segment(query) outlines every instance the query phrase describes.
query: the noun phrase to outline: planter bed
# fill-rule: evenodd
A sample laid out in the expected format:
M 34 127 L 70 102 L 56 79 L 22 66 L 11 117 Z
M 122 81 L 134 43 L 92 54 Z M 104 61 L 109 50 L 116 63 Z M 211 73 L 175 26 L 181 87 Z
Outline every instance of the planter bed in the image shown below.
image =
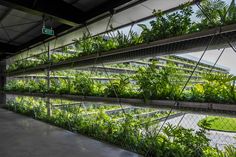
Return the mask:
M 123 109 L 120 108 L 116 109 L 108 109 L 103 111 L 108 115 L 111 115 L 115 113 L 113 112 L 118 112 L 123 110 Z M 98 113 L 99 113 L 99 108 L 98 110 L 97 108 L 98 111 L 90 112 L 91 113 L 86 113 L 83 115 L 87 116 L 92 115 Z M 125 108 L 124 109 L 125 110 L 130 109 L 130 107 L 129 107 Z M 95 109 L 95 110 L 96 110 L 96 109 Z
M 127 114 L 132 116 L 134 118 L 138 120 L 141 120 L 144 124 L 146 121 L 150 121 L 152 122 L 157 121 L 160 117 L 163 118 L 163 117 L 165 114 L 165 113 L 157 111 L 153 111 L 155 112 L 146 112 L 138 114 L 128 113 Z M 115 121 L 119 121 L 120 122 L 125 120 L 126 119 L 124 114 L 123 113 L 121 117 L 121 115 L 117 115 L 117 116 L 111 118 L 114 119 Z M 159 114 L 163 114 L 164 115 L 159 115 Z
M 116 112 L 112 114 L 108 115 L 112 117 L 112 118 L 117 117 L 119 117 L 121 114 L 122 118 L 123 116 L 125 117 L 127 115 L 132 115 L 132 117 L 139 118 L 137 115 L 140 115 L 142 118 L 142 114 L 143 116 L 147 115 L 148 118 L 148 115 L 152 113 L 154 113 L 158 112 L 153 109 L 147 108 L 149 109 L 145 108 L 134 108 L 130 110 L 128 110 L 124 113 L 123 114 L 122 110 L 118 112 Z
M 106 111 L 106 114 L 111 115 L 116 113 L 119 112 L 127 111 L 128 109 L 128 111 L 133 110 L 137 107 L 123 107 L 123 108 L 112 110 Z

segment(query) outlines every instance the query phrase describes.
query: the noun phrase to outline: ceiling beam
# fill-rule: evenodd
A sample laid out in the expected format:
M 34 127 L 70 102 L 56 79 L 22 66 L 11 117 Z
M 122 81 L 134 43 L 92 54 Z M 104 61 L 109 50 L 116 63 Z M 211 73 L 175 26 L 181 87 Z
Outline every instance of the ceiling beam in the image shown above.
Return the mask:
M 76 26 L 84 22 L 84 12 L 80 10 L 72 5 L 65 2 L 61 0 L 0 0 L 0 4 L 5 6 L 19 10 L 35 15 L 42 16 L 44 15 L 52 18 L 61 23 L 72 26 Z

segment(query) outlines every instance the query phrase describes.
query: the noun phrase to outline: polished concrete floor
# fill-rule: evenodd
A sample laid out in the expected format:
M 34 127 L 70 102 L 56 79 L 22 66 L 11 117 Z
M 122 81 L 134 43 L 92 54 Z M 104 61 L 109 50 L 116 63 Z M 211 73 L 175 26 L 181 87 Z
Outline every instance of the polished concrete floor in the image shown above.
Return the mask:
M 2 109 L 0 109 L 0 157 L 141 157 L 136 154 L 119 148 L 111 145 L 100 142 L 90 138 L 67 131 L 33 119 Z

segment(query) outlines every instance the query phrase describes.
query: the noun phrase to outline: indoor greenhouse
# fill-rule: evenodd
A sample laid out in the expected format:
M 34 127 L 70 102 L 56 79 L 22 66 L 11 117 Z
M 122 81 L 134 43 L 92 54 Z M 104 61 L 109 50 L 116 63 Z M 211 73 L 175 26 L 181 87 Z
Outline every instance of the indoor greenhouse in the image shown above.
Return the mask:
M 0 157 L 25 157 L 29 156 L 42 157 L 73 157 L 77 156 L 114 157 L 236 157 L 236 71 L 235 67 L 236 51 L 236 0 L 118 0 L 114 1 L 108 0 L 95 1 L 89 0 L 42 0 L 30 1 L 0 0 L 0 35 L 0 134 Z

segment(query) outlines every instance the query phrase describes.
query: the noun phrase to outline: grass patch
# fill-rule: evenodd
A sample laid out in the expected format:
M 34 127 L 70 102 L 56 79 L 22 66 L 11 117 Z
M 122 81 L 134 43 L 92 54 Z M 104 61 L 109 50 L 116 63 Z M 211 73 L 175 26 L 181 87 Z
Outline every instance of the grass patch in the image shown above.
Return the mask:
M 206 129 L 211 130 L 221 131 L 230 132 L 236 132 L 236 118 L 232 118 L 216 116 L 209 116 L 203 119 L 198 122 L 198 126 L 199 126 Z

